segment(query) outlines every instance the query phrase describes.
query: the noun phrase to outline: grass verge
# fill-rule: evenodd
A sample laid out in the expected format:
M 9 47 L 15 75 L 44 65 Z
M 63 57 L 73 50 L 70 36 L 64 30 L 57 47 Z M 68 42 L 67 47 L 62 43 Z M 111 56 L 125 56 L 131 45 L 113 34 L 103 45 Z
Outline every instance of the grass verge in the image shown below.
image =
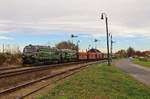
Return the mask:
M 38 97 L 37 99 L 150 99 L 150 88 L 135 80 L 132 77 L 128 76 L 119 69 L 114 66 L 108 66 L 104 64 L 100 64 L 102 65 L 95 65 L 91 66 L 83 71 L 72 76 L 66 79 L 62 82 L 56 83 L 56 86 L 53 88 L 47 93 Z
M 142 61 L 138 59 L 133 59 L 132 61 L 133 63 L 141 65 L 141 66 L 150 67 L 150 62 Z

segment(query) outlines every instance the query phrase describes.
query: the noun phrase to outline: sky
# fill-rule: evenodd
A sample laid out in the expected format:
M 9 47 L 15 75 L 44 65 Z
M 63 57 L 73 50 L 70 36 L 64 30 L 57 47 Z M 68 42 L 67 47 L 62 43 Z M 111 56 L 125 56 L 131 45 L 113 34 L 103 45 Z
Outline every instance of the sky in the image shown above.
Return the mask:
M 106 50 L 106 38 L 105 21 L 100 19 L 101 12 L 106 12 L 108 18 L 109 32 L 113 35 L 113 39 L 116 43 L 114 45 L 114 51 L 121 49 L 125 49 L 131 46 L 138 50 L 150 50 L 150 20 L 149 22 L 150 14 L 150 0 L 0 0 L 0 46 L 3 44 L 18 45 L 22 48 L 28 44 L 39 45 L 49 45 L 53 46 L 58 42 L 66 40 L 66 41 L 71 40 L 70 35 L 73 34 L 79 36 L 73 40 L 75 44 L 80 39 L 80 50 L 84 50 L 88 48 L 89 44 L 95 47 L 95 43 L 93 42 L 95 38 L 101 40 L 97 44 L 97 48 L 105 52 Z

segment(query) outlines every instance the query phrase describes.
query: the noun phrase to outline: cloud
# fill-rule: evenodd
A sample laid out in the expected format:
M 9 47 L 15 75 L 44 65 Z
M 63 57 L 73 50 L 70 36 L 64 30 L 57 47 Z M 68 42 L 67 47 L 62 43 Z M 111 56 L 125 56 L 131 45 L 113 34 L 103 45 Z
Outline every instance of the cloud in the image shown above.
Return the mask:
M 107 0 L 74 0 L 42 0 L 44 1 L 38 0 L 6 0 L 4 1 L 0 1 L 0 31 L 4 31 L 8 33 L 16 32 L 20 33 L 24 32 L 30 34 L 39 35 L 43 35 L 50 34 L 58 32 L 75 33 L 85 33 L 90 35 L 94 37 L 105 36 L 105 21 L 101 20 L 100 19 L 100 12 L 103 11 L 107 13 L 108 14 L 109 28 L 109 32 L 110 32 L 115 36 L 132 37 L 141 36 L 146 37 L 150 37 L 150 32 L 149 34 L 150 28 L 149 29 L 150 23 L 150 21 L 148 21 L 150 16 L 150 5 L 149 7 L 150 1 L 148 0 L 144 0 L 140 1 L 134 0 L 116 0 L 112 2 L 113 1 Z
M 0 40 L 13 40 L 13 38 L 11 37 L 4 36 L 0 36 Z

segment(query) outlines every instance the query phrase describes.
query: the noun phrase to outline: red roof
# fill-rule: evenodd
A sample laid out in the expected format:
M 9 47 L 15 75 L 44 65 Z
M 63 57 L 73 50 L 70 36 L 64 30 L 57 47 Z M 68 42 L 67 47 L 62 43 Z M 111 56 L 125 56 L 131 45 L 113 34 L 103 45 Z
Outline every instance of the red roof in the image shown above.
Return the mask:
M 144 51 L 143 54 L 145 54 L 150 55 L 150 51 Z

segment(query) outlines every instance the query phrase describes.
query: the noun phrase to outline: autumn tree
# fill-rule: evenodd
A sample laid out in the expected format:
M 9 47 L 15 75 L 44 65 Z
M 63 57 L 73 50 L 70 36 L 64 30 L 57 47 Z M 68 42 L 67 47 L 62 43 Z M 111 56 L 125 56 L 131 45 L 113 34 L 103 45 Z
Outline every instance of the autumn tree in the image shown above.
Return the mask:
M 130 47 L 127 49 L 127 56 L 130 57 L 134 56 L 135 55 L 135 51 L 134 48 Z
M 138 56 L 144 56 L 142 52 L 140 51 L 135 51 L 135 55 Z
M 117 57 L 122 58 L 127 56 L 127 54 L 125 50 L 123 49 L 120 50 L 115 53 Z
M 61 42 L 57 44 L 56 43 L 56 48 L 61 49 L 75 49 L 73 50 L 77 49 L 77 46 L 71 42 L 69 41 L 63 41 Z

